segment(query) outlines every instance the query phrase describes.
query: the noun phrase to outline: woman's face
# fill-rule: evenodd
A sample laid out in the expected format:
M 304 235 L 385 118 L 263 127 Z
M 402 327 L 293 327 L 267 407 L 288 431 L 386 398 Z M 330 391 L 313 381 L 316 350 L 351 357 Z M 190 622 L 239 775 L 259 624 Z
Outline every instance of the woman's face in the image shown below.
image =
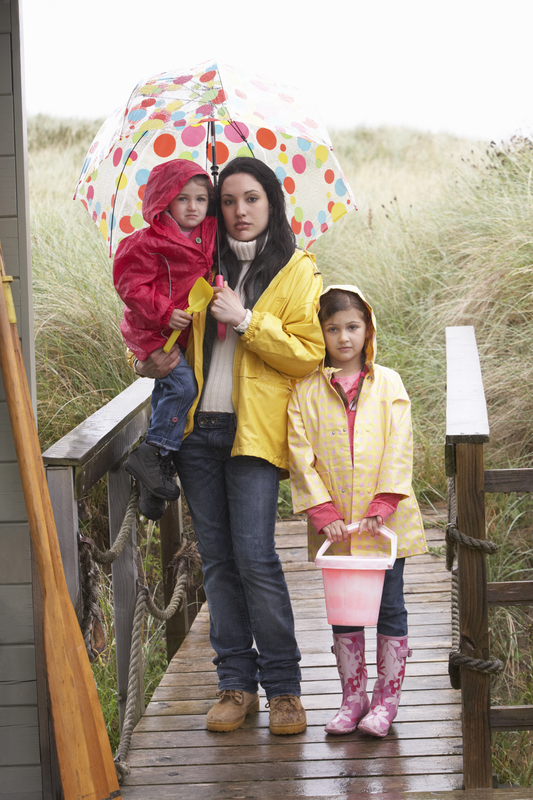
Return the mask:
M 237 240 L 246 242 L 256 239 L 268 226 L 270 209 L 267 195 L 261 184 L 257 180 L 247 173 L 237 173 L 227 177 L 221 187 L 221 206 L 226 229 L 230 236 Z

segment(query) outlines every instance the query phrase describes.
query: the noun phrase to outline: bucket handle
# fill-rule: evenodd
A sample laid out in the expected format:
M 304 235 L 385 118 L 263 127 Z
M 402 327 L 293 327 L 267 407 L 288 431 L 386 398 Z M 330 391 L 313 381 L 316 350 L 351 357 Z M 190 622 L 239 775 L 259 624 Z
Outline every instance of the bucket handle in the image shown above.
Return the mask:
M 383 525 L 378 528 L 380 534 L 381 534 L 390 540 L 391 548 L 391 553 L 386 568 L 391 569 L 394 565 L 397 555 L 397 535 Z M 325 552 L 331 544 L 330 540 L 326 538 L 325 542 L 322 545 L 317 553 L 316 558 L 323 556 Z M 347 526 L 347 529 L 350 534 L 358 531 L 360 526 L 358 521 Z

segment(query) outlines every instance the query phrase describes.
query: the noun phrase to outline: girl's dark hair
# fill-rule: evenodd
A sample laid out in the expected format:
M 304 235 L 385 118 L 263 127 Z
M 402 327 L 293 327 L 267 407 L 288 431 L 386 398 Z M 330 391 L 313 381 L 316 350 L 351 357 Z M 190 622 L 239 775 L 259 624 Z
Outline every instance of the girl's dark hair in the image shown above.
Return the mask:
M 250 157 L 240 157 L 232 160 L 220 173 L 216 197 L 220 236 L 221 257 L 228 271 L 228 282 L 230 287 L 234 289 L 238 281 L 240 270 L 240 263 L 227 241 L 221 202 L 221 192 L 225 179 L 234 174 L 248 174 L 261 184 L 267 196 L 270 208 L 267 228 L 257 238 L 257 253 L 247 273 L 242 287 L 245 295 L 245 304 L 248 308 L 253 306 L 278 272 L 288 263 L 296 248 L 295 238 L 286 215 L 284 194 L 280 182 L 272 169 L 258 159 Z
M 198 174 L 193 176 L 189 179 L 188 183 L 193 182 L 198 184 L 204 186 L 207 193 L 210 201 L 214 200 L 215 195 L 214 188 L 210 180 L 207 175 Z
M 373 327 L 371 316 L 367 306 L 357 294 L 348 290 L 340 289 L 332 289 L 324 293 L 320 298 L 320 307 L 318 317 L 321 325 L 324 323 L 338 312 L 353 308 L 359 311 L 366 325 Z

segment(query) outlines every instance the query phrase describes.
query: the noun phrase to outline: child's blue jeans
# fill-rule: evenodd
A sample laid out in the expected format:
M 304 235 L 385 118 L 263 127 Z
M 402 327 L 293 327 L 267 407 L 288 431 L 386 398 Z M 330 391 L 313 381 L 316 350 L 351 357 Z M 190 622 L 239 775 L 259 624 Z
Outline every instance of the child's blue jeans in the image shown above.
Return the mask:
M 377 625 L 377 632 L 384 636 L 403 637 L 407 635 L 407 611 L 405 607 L 403 588 L 403 577 L 405 558 L 400 558 L 395 561 L 393 568 L 385 572 L 383 591 Z M 364 627 L 332 625 L 333 633 L 338 634 L 354 632 L 364 630 Z
M 147 442 L 174 451 L 179 450 L 182 442 L 188 412 L 197 395 L 197 385 L 193 370 L 189 365 L 182 352 L 180 362 L 166 378 L 156 379 L 151 397 L 152 414 L 148 431 L 146 437 Z

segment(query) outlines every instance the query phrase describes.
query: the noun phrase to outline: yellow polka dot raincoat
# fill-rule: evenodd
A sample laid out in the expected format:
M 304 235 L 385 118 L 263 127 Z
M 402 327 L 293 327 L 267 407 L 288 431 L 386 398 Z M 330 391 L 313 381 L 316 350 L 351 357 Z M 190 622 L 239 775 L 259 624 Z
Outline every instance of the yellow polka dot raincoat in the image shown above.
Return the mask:
M 289 441 L 291 484 L 294 511 L 298 513 L 331 500 L 347 524 L 362 520 L 374 496 L 380 492 L 404 495 L 396 510 L 384 524 L 398 535 L 398 558 L 427 552 L 425 535 L 418 505 L 412 489 L 412 430 L 409 398 L 398 373 L 374 363 L 376 348 L 375 332 L 376 326 L 372 309 L 356 286 L 337 286 L 326 289 L 339 288 L 354 292 L 361 297 L 371 312 L 374 332 L 366 343 L 366 365 L 368 369 L 357 405 L 352 461 L 345 405 L 330 382 L 335 370 L 322 365 L 295 386 L 289 405 Z M 364 534 L 352 538 L 352 542 L 331 544 L 328 553 L 344 554 L 351 553 L 373 552 L 387 548 L 383 539 Z M 312 561 L 324 539 L 310 527 L 309 557 Z

